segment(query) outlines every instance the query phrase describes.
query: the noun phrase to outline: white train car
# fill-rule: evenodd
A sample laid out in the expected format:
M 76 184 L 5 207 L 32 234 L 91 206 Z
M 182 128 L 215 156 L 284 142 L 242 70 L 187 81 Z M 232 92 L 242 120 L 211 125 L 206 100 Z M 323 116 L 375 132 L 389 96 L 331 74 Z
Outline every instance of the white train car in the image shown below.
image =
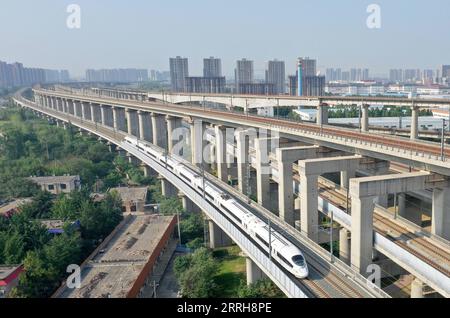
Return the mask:
M 162 153 L 136 138 L 126 137 L 125 141 L 156 161 L 161 165 L 166 167 L 197 192 L 202 195 L 205 190 L 205 195 L 208 200 L 222 211 L 223 214 L 243 230 L 262 248 L 268 253 L 284 268 L 298 278 L 305 278 L 309 275 L 307 263 L 301 251 L 281 234 L 272 228 L 270 230 L 270 235 L 268 225 L 252 213 L 242 206 L 235 200 L 207 180 L 203 186 L 203 178 L 180 161 L 173 157 Z

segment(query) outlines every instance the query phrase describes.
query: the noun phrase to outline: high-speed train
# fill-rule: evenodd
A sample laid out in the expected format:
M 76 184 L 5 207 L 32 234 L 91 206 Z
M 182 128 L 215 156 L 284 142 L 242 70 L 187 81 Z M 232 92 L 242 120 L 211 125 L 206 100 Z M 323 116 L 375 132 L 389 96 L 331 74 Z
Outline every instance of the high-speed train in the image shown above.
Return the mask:
M 125 142 L 137 148 L 140 152 L 154 160 L 174 173 L 174 174 L 198 193 L 202 196 L 204 191 L 206 199 L 212 204 L 220 209 L 224 215 L 244 231 L 264 250 L 268 253 L 271 245 L 271 255 L 281 266 L 298 278 L 306 278 L 309 273 L 306 261 L 301 251 L 281 234 L 271 227 L 269 236 L 269 226 L 227 194 L 223 192 L 210 182 L 206 181 L 203 188 L 203 178 L 194 171 L 172 156 L 164 154 L 157 150 L 149 144 L 130 137 L 126 137 Z

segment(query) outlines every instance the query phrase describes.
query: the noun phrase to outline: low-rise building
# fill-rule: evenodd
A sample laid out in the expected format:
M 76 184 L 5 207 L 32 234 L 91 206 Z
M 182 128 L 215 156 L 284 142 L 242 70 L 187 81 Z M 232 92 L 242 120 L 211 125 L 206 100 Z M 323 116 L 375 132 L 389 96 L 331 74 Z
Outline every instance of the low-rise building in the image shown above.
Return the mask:
M 40 223 L 47 229 L 48 233 L 58 235 L 56 234 L 60 234 L 64 233 L 64 227 L 65 223 L 63 220 L 55 219 L 53 220 L 40 220 Z M 78 220 L 71 223 L 70 222 L 70 227 L 75 230 L 80 228 L 80 220 L 79 222 Z
M 81 265 L 81 288 L 70 288 L 65 284 L 54 293 L 53 298 L 124 298 L 151 297 L 153 290 L 153 284 L 158 283 L 153 275 L 156 269 L 163 272 L 161 257 L 169 260 L 176 248 L 176 240 L 173 236 L 176 224 L 176 216 L 148 215 L 128 215 L 116 228 Z
M 21 205 L 31 202 L 31 198 L 27 198 L 23 199 L 20 199 L 5 203 L 6 204 L 0 205 L 0 216 L 2 216 L 9 217 L 18 212 L 19 209 Z
M 146 202 L 147 194 L 148 190 L 147 187 L 116 187 L 118 188 L 113 188 L 109 191 L 116 191 L 120 196 L 122 200 L 122 211 L 127 213 L 136 212 L 144 212 L 144 206 Z
M 39 185 L 43 191 L 47 191 L 53 194 L 68 193 L 77 190 L 81 189 L 81 185 L 80 176 L 70 176 L 60 176 L 38 177 L 30 177 L 29 179 Z
M 23 271 L 23 265 L 0 265 L 0 298 L 2 298 L 7 297 L 12 288 L 16 287 L 17 286 L 20 275 Z

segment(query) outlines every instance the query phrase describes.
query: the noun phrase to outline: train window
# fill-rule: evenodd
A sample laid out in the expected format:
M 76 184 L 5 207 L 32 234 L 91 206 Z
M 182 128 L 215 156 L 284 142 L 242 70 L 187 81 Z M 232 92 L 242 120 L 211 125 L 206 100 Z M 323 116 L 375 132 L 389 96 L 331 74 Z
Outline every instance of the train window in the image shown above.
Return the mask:
M 241 221 L 238 217 L 227 208 L 225 206 L 221 205 L 222 208 L 232 217 L 237 221 L 240 223 Z
M 293 266 L 290 262 L 288 262 L 286 258 L 281 255 L 281 254 L 277 252 L 277 254 L 278 258 L 282 261 L 287 265 L 290 267 L 294 267 Z
M 223 194 L 225 193 L 221 194 L 221 198 L 224 200 L 229 200 L 230 198 L 231 197 L 227 194 Z
M 303 256 L 301 255 L 296 255 L 292 257 L 292 261 L 297 265 L 300 266 L 304 266 L 305 264 L 305 260 Z
M 255 234 L 256 238 L 258 238 L 258 240 L 262 242 L 265 246 L 269 247 L 269 244 L 261 237 L 256 233 Z
M 207 198 L 208 197 L 212 202 L 214 199 L 212 196 L 213 195 L 208 194 L 210 193 L 205 192 Z
M 187 181 L 190 182 L 191 180 L 186 176 L 182 173 L 179 174 Z

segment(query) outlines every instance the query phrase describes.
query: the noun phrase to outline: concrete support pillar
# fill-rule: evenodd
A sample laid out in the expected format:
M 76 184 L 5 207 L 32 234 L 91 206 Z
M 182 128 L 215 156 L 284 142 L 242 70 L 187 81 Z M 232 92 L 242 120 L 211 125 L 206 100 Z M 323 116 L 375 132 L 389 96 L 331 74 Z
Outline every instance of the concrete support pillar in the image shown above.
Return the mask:
M 82 117 L 83 120 L 89 120 L 90 118 L 88 109 L 90 106 L 85 102 L 81 101 L 81 105 Z
M 115 131 L 116 131 L 120 130 L 119 123 L 119 108 L 118 108 L 114 106 L 112 107 L 113 117 L 113 127 Z
M 74 100 L 68 100 L 68 106 L 69 110 L 68 110 L 71 115 L 74 115 L 75 109 L 75 107 L 76 105 Z
M 399 193 L 397 197 L 397 203 L 398 215 L 402 217 L 406 217 L 406 194 L 404 193 Z
M 437 188 L 433 190 L 432 207 L 432 233 L 436 235 L 440 236 L 445 239 L 450 240 L 450 187 L 441 189 Z
M 177 196 L 178 192 L 175 186 L 174 187 L 171 183 L 161 176 L 158 178 L 162 181 L 161 182 L 162 195 L 167 198 L 173 197 Z
M 386 175 L 390 174 L 390 163 L 388 162 L 381 162 L 380 164 L 381 166 L 380 167 L 376 169 L 376 171 L 375 175 L 379 176 L 382 175 Z M 376 199 L 376 203 L 381 206 L 387 208 L 388 206 L 388 194 L 383 194 L 385 195 L 379 195 Z
M 227 158 L 226 151 L 227 147 L 226 140 L 226 127 L 218 125 L 220 126 L 215 126 L 216 152 L 216 158 L 217 170 L 218 178 L 226 183 L 228 180 Z
M 105 126 L 107 125 L 107 115 L 106 111 L 107 113 L 106 107 L 108 106 L 103 105 L 99 105 L 101 113 L 101 124 Z
M 260 138 L 255 140 L 256 164 L 257 182 L 257 194 L 258 204 L 259 204 L 268 209 L 270 209 L 270 168 L 269 161 L 268 144 L 269 140 L 266 138 Z
M 350 264 L 350 241 L 349 236 L 350 232 L 346 229 L 342 228 L 339 233 L 339 259 L 347 264 Z
M 256 283 L 256 282 L 264 277 L 264 274 L 260 268 L 248 257 L 246 257 L 246 271 L 247 281 L 247 285 L 250 285 Z
M 419 120 L 418 122 L 419 116 L 419 108 L 415 106 L 413 106 L 412 109 L 411 128 L 410 138 L 413 140 L 414 140 L 418 139 L 419 135 L 418 132 Z
M 368 132 L 369 130 L 369 105 L 365 104 L 363 104 L 362 107 L 362 111 L 361 126 L 361 130 L 364 132 Z
M 305 233 L 309 238 L 315 242 L 318 242 L 318 175 L 307 175 L 303 173 L 300 173 L 300 185 L 301 207 L 300 209 L 301 231 Z
M 201 167 L 202 163 L 204 160 L 204 153 L 207 146 L 207 141 L 205 137 L 205 132 L 207 128 L 207 124 L 201 120 L 195 119 L 190 123 L 190 130 L 191 136 L 190 138 L 192 163 L 200 167 Z M 206 164 L 205 167 L 206 170 Z
M 350 170 L 346 171 L 341 171 L 340 176 L 340 183 L 342 188 L 348 189 L 349 187 L 349 180 L 353 178 L 355 178 L 356 174 L 355 170 Z
M 275 150 L 278 166 L 278 203 L 279 217 L 294 227 L 295 216 L 294 212 L 293 175 L 293 163 L 298 160 L 310 159 L 316 157 L 318 148 L 317 146 L 306 146 L 302 147 L 294 147 L 278 148 Z
M 238 187 L 239 191 L 245 195 L 249 195 L 249 179 L 250 173 L 249 150 L 249 141 L 250 137 L 246 131 L 241 131 L 236 133 L 235 137 L 236 137 L 237 175 L 238 173 Z
M 138 117 L 139 135 L 139 139 L 143 140 L 147 140 L 145 138 L 145 133 L 146 129 L 145 124 L 146 112 L 142 111 L 138 111 Z
M 182 135 L 179 130 L 182 126 L 182 119 L 178 117 L 168 116 L 166 117 L 167 123 L 167 132 L 168 136 L 167 140 L 168 144 L 168 149 L 169 153 L 173 153 L 173 149 L 175 145 L 179 142 L 180 142 L 180 138 Z M 178 152 L 177 155 L 179 155 Z
M 328 123 L 328 105 L 327 105 L 322 104 L 318 106 L 317 111 L 317 125 L 327 125 Z
M 351 265 L 362 274 L 366 275 L 367 268 L 372 262 L 373 240 L 373 215 L 374 205 L 372 197 L 367 197 L 361 198 L 351 197 L 352 211 L 352 227 L 351 234 L 352 232 L 351 247 Z
M 224 231 L 211 220 L 208 220 L 209 230 L 209 238 L 210 248 L 213 249 L 228 246 L 232 244 L 232 241 Z
M 90 103 L 91 120 L 91 121 L 96 122 L 98 122 L 97 117 L 96 106 L 92 103 Z
M 160 114 L 152 113 L 151 116 L 152 125 L 153 137 L 153 144 L 164 149 L 168 148 L 167 147 L 167 127 L 165 119 L 165 116 Z
M 79 101 L 73 100 L 73 106 L 74 112 L 74 116 L 78 118 L 80 117 L 80 111 L 79 107 L 80 103 Z
M 183 210 L 189 213 L 198 213 L 200 212 L 200 208 L 187 197 L 184 193 L 180 192 L 179 194 L 179 198 L 180 196 L 182 202 Z
M 293 164 L 290 162 L 282 162 L 278 161 L 278 169 L 279 187 L 278 191 L 279 211 L 279 217 L 290 225 L 294 226 L 294 206 L 293 183 Z
M 156 171 L 149 167 L 147 164 L 143 163 L 142 162 L 141 167 L 142 171 L 144 172 L 144 176 L 147 177 L 157 176 L 157 175 Z
M 133 128 L 132 113 L 133 111 L 129 109 L 126 109 L 126 113 L 127 127 L 127 132 L 129 135 L 133 135 Z
M 417 278 L 416 278 L 412 281 L 411 286 L 411 298 L 424 298 L 424 283 Z

